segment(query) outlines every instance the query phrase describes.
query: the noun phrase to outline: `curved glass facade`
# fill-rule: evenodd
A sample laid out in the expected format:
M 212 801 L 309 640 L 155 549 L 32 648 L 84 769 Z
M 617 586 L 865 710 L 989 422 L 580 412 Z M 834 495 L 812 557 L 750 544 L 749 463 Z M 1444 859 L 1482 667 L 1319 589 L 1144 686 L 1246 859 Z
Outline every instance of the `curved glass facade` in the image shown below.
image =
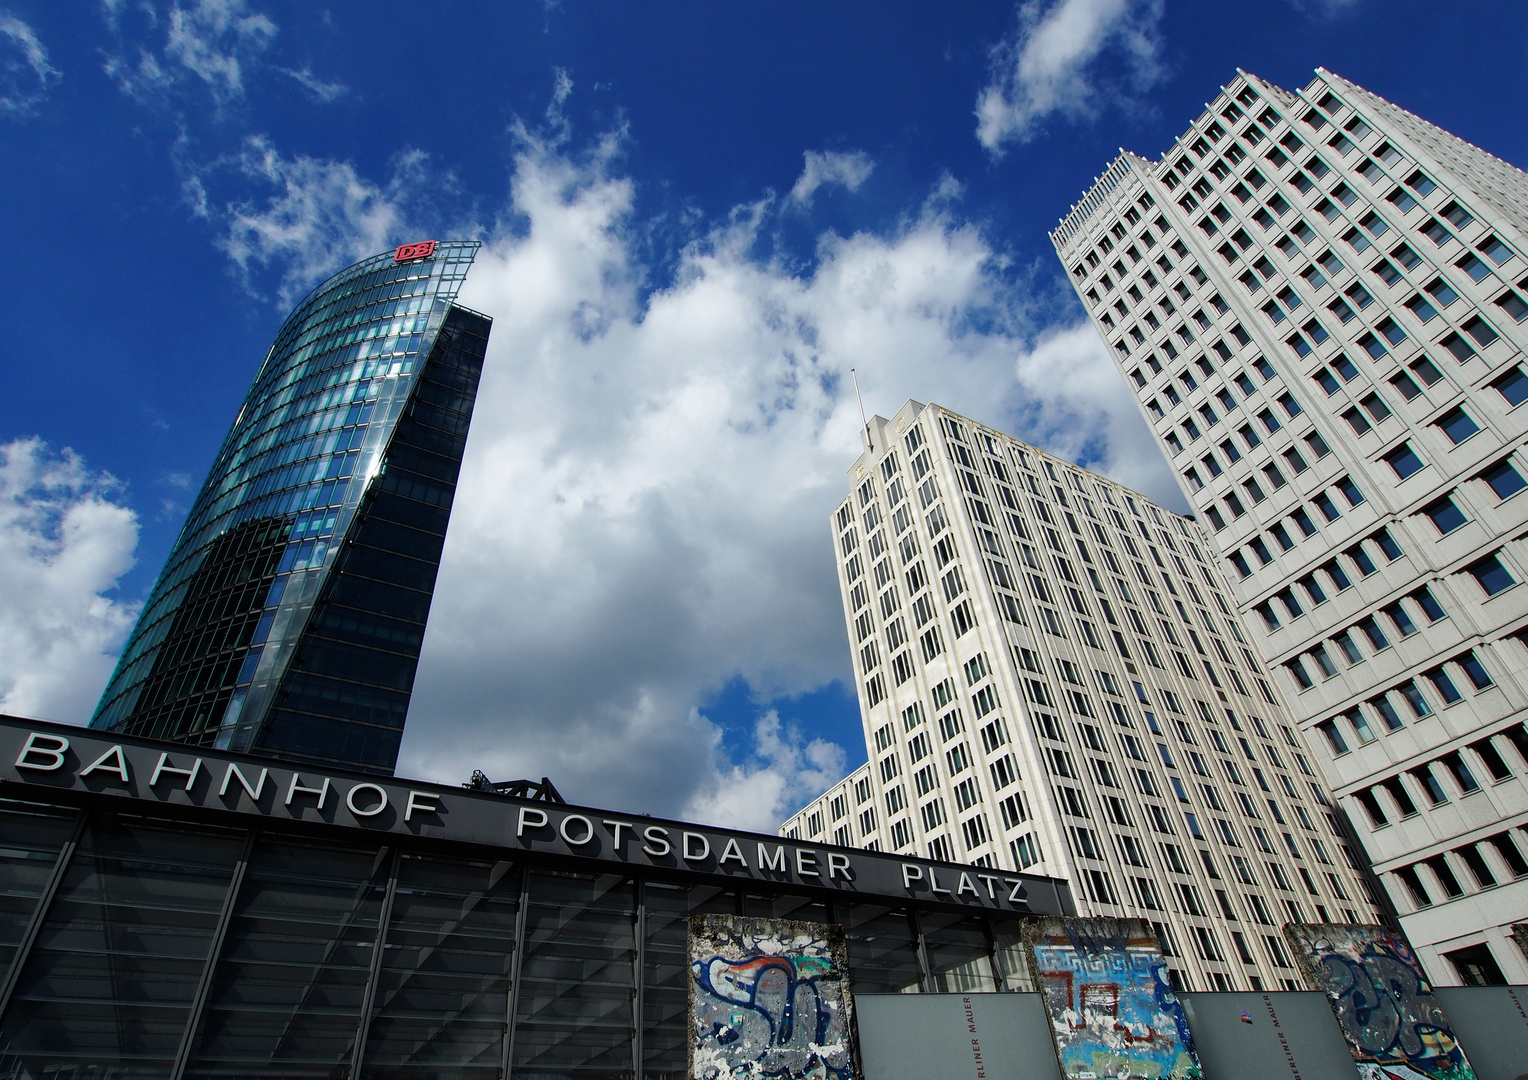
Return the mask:
M 286 320 L 238 414 L 100 701 L 91 727 L 390 773 L 395 762 L 491 321 L 452 303 L 479 247 L 476 241 L 414 244 L 361 261 L 316 287 Z

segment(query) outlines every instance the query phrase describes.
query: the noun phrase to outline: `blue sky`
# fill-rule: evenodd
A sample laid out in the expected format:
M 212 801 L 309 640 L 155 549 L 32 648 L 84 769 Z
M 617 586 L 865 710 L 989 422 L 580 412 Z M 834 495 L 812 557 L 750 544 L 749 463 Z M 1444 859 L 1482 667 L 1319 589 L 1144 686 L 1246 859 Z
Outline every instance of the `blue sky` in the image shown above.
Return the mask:
M 0 192 L 8 232 L 0 286 L 13 302 L 0 416 L 0 709 L 83 722 L 258 363 L 292 301 L 333 269 L 404 240 L 473 235 L 487 244 L 462 300 L 496 317 L 496 329 L 399 770 L 453 781 L 480 766 L 496 777 L 550 774 L 573 798 L 763 827 L 864 758 L 826 524 L 858 445 L 848 367 L 857 367 L 870 407 L 888 415 L 908 397 L 939 401 L 1104 471 L 1176 507 L 1184 504 L 1057 266 L 1045 234 L 1122 146 L 1155 158 L 1239 66 L 1293 89 L 1322 64 L 1520 166 L 1528 162 L 1528 34 L 1519 5 L 1486 2 L 1039 0 L 1033 4 L 282 4 L 261 0 L 0 1 Z

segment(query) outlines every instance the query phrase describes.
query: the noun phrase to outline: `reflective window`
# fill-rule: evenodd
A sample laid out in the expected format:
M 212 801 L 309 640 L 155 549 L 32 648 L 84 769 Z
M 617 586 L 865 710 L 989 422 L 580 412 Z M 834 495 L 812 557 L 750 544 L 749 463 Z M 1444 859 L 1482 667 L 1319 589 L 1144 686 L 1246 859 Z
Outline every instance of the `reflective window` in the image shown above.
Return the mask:
M 234 830 L 198 829 L 127 814 L 94 814 L 70 863 L 23 970 L 5 1019 L 6 1051 L 23 1075 L 55 1075 L 57 1059 L 67 1059 L 75 1075 L 119 1076 L 128 1061 L 134 1078 L 169 1077 L 245 837 Z
M 203 1013 L 195 1057 L 188 1068 L 187 1077 L 213 1077 L 254 1073 L 269 1077 L 347 1074 L 352 1059 L 392 860 L 387 848 L 321 845 L 278 835 L 261 837 L 252 850 Z
M 36 904 L 52 875 L 59 853 L 73 831 L 76 814 L 69 809 L 15 800 L 0 800 L 0 978 L 9 971 L 22 937 L 34 915 Z
M 923 983 L 908 909 L 870 904 L 854 904 L 842 918 L 850 959 L 851 990 L 855 993 L 895 993 L 920 991 Z
M 572 1078 L 628 1078 L 633 1070 L 632 1036 L 635 948 L 634 884 L 624 877 L 539 871 L 531 874 L 516 1012 L 516 1024 L 511 1075 L 523 1077 L 554 1075 Z
M 501 1073 L 521 879 L 520 866 L 503 861 L 473 861 L 404 854 L 400 859 L 381 966 L 375 991 L 362 1075 L 379 1080 L 450 1077 L 460 1080 L 495 1080 Z

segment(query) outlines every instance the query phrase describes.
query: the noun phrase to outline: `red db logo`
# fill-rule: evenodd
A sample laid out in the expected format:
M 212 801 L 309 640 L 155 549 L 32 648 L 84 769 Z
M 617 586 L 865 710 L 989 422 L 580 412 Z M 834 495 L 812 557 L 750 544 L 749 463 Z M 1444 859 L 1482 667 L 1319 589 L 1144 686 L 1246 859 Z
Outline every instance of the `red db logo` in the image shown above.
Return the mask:
M 427 258 L 433 255 L 436 247 L 436 241 L 432 240 L 398 246 L 395 252 L 395 262 L 401 262 Z

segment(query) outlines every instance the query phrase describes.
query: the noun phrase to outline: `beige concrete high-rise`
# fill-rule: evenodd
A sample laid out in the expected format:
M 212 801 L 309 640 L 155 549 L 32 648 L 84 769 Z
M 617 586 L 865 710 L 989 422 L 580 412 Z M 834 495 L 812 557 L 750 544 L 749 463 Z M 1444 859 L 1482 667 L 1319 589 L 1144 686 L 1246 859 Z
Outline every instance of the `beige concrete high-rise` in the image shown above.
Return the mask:
M 1293 94 L 1241 71 L 1158 161 L 1122 152 L 1051 235 L 1055 248 L 1220 554 L 1237 598 L 1327 778 L 1363 842 L 1407 933 L 1436 982 L 1528 981 L 1528 965 L 1512 926 L 1528 920 L 1528 694 L 1525 452 L 1528 388 L 1528 174 L 1336 75 L 1319 69 L 1310 85 Z
M 1248 639 L 1200 526 L 1113 482 L 935 405 L 909 401 L 889 421 L 877 416 L 867 428 L 870 445 L 849 471 L 850 494 L 831 519 L 869 761 L 785 823 L 783 834 L 975 864 L 973 872 L 940 885 L 951 890 L 991 888 L 976 868 L 1023 869 L 1067 878 L 1084 913 L 1145 918 L 1155 923 L 1176 984 L 1192 989 L 1293 989 L 1299 978 L 1279 931 L 1285 921 L 1372 921 L 1379 917 L 1321 780 Z

